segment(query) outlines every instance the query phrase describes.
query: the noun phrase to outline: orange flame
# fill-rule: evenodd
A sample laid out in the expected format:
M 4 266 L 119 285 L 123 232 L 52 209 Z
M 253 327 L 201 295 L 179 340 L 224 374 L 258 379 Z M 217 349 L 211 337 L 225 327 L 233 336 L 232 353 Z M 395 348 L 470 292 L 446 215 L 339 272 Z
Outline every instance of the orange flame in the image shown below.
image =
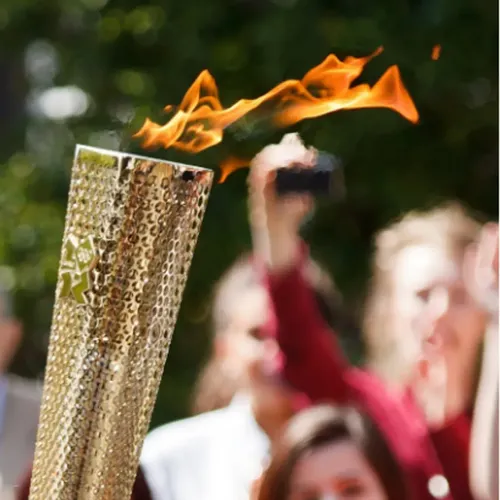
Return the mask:
M 433 47 L 431 56 L 432 60 L 436 61 L 437 60 L 440 58 L 441 52 L 441 46 L 438 44 Z
M 252 161 L 248 159 L 231 156 L 222 161 L 219 166 L 221 170 L 221 175 L 217 183 L 222 183 L 226 180 L 229 175 L 235 171 L 249 166 Z
M 365 83 L 350 88 L 351 83 L 362 73 L 364 67 L 370 60 L 381 52 L 381 48 L 372 54 L 362 58 L 348 57 L 342 62 L 332 53 L 320 64 L 308 72 L 302 80 L 286 80 L 261 97 L 252 100 L 242 99 L 228 108 L 224 108 L 219 99 L 217 86 L 214 79 L 207 70 L 203 71 L 188 90 L 171 120 L 164 125 L 155 124 L 148 118 L 134 137 L 142 137 L 144 147 L 162 146 L 166 148 L 173 147 L 187 152 L 196 153 L 222 142 L 224 130 L 229 126 L 264 103 L 271 101 L 275 104 L 273 118 L 275 123 L 280 126 L 287 126 L 302 120 L 319 116 L 343 109 L 366 108 L 388 108 L 394 110 L 413 123 L 418 121 L 419 115 L 409 94 L 402 82 L 397 66 L 390 67 L 372 88 Z M 173 106 L 166 106 L 165 111 L 171 111 Z

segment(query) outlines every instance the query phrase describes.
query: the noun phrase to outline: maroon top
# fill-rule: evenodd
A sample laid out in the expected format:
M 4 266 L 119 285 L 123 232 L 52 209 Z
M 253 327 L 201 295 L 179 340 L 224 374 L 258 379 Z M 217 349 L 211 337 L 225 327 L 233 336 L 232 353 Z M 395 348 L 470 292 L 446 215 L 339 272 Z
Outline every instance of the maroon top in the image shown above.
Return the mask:
M 407 478 L 409 488 L 416 500 L 429 500 L 435 498 L 450 500 L 473 500 L 468 483 L 468 465 L 471 419 L 466 413 L 449 422 L 437 432 L 429 431 L 422 414 L 410 394 L 398 394 L 390 391 L 375 374 L 350 366 L 344 357 L 332 333 L 319 312 L 313 292 L 304 278 L 302 271 L 306 258 L 305 251 L 299 264 L 282 276 L 265 276 L 274 311 L 266 330 L 277 338 L 282 351 L 283 361 L 282 373 L 287 382 L 306 395 L 309 403 L 330 401 L 355 405 L 367 413 L 377 425 L 387 441 Z M 444 482 L 443 477 L 447 479 L 451 492 L 447 496 L 439 492 L 434 495 L 430 492 Z

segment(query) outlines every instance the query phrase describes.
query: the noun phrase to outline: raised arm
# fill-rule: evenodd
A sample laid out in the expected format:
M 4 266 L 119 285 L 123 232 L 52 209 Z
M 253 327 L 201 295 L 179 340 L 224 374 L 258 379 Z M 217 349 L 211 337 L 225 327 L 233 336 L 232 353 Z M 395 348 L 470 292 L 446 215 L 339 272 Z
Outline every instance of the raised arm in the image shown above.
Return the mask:
M 256 260 L 268 289 L 273 315 L 266 333 L 276 336 L 284 357 L 283 376 L 293 387 L 306 394 L 312 402 L 327 400 L 344 403 L 348 396 L 348 385 L 345 378 L 349 368 L 333 335 L 321 315 L 311 286 L 306 277 L 305 269 L 308 262 L 307 251 L 299 236 L 299 228 L 302 221 L 312 207 L 312 200 L 307 197 L 295 195 L 277 198 L 272 180 L 275 169 L 297 163 L 311 166 L 316 152 L 305 148 L 297 135 L 288 133 L 279 145 L 268 146 L 254 159 L 249 177 L 250 191 L 250 219 Z

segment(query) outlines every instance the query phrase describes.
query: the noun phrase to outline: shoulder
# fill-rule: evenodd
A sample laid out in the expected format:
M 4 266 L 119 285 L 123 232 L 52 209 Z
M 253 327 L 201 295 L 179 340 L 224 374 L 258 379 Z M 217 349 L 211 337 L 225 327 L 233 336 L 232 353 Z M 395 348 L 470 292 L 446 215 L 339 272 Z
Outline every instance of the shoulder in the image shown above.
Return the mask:
M 195 452 L 199 451 L 210 442 L 217 440 L 219 436 L 227 430 L 227 425 L 231 419 L 231 414 L 228 407 L 223 409 L 214 411 L 181 420 L 163 425 L 151 431 L 146 438 L 142 449 L 141 462 L 147 464 L 152 462 L 168 460 L 169 457 L 179 457 L 191 451 Z

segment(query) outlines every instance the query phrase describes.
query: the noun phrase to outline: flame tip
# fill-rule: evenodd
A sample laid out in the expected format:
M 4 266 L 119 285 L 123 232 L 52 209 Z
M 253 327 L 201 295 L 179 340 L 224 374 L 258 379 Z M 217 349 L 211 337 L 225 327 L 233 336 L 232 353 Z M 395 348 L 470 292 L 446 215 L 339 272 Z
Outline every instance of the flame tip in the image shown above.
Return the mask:
M 440 44 L 437 44 L 433 46 L 431 54 L 431 59 L 435 61 L 439 59 L 441 54 L 441 50 L 442 48 Z

